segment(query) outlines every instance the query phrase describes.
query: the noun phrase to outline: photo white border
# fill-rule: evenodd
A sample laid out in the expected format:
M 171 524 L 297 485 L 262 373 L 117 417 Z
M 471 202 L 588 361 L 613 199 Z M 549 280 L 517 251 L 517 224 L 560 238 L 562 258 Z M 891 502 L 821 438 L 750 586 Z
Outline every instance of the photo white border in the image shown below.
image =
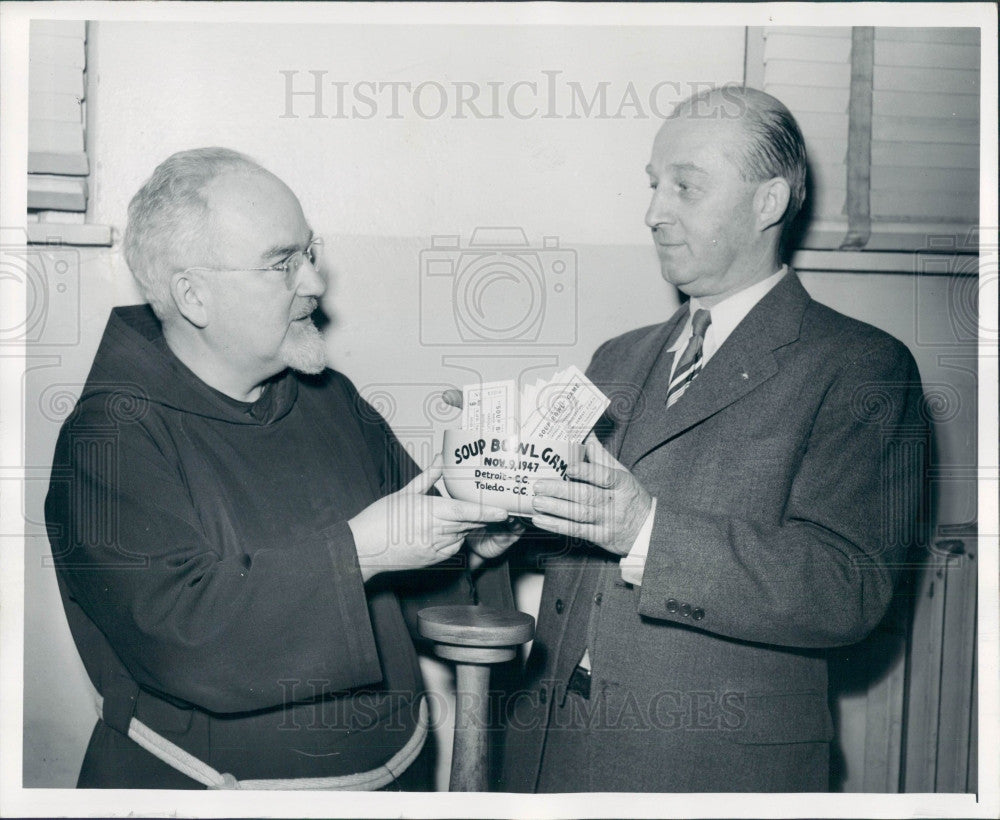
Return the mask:
M 979 541 L 979 795 L 926 795 L 832 794 L 827 795 L 655 794 L 518 795 L 403 794 L 136 791 L 22 788 L 23 605 L 24 551 L 5 539 L 0 564 L 0 816 L 161 816 L 382 817 L 392 815 L 419 817 L 803 817 L 1000 817 L 998 667 L 998 545 L 995 537 Z M 356 23 L 570 25 L 844 25 L 847 16 L 851 25 L 981 26 L 982 33 L 981 225 L 997 226 L 997 9 L 992 3 L 923 3 L 621 4 L 521 3 L 504 4 L 75 2 L 28 3 L 0 2 L 0 186 L 0 227 L 24 226 L 26 208 L 28 23 L 32 19 L 100 19 L 167 21 Z M 980 476 L 979 531 L 998 533 L 997 486 L 997 341 L 983 338 L 980 349 L 979 466 Z M 23 411 L 18 405 L 24 352 L 7 346 L 0 350 L 0 413 L 0 469 L 7 478 L 8 465 L 21 463 Z M 0 494 L 0 515 L 6 522 L 20 520 L 23 500 L 19 492 Z M 1 327 L 14 327 L 24 320 L 25 304 L 0 304 Z M 981 327 L 997 329 L 997 304 L 981 305 Z

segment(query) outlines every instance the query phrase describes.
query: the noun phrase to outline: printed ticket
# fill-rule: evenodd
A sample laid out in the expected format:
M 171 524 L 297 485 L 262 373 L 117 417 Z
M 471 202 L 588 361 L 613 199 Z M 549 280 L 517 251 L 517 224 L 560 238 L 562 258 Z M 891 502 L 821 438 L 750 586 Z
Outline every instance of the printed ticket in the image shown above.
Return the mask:
M 505 435 L 519 430 L 522 437 L 548 438 L 553 440 L 581 443 L 607 408 L 610 401 L 576 366 L 570 366 L 547 381 L 541 380 L 524 384 L 519 394 L 512 380 L 463 386 L 463 429 Z
M 556 375 L 538 390 L 534 410 L 521 424 L 522 435 L 581 443 L 609 405 L 609 401 L 577 367 L 571 366 Z
M 516 387 L 513 379 L 494 382 L 463 386 L 463 407 L 462 428 L 491 434 L 506 435 L 516 428 L 516 412 L 518 408 Z

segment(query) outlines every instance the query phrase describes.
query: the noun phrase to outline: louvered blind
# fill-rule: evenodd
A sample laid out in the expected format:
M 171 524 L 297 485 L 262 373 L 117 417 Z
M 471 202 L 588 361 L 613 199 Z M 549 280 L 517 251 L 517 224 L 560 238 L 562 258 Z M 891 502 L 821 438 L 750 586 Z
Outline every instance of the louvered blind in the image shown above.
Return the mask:
M 912 250 L 926 248 L 930 237 L 954 236 L 952 247 L 962 247 L 978 223 L 979 179 L 979 30 L 974 28 L 810 28 L 770 27 L 748 31 L 747 84 L 764 90 L 782 100 L 796 116 L 804 133 L 810 158 L 810 226 L 800 246 L 817 249 Z
M 110 244 L 110 232 L 107 227 L 86 224 L 89 164 L 86 148 L 85 117 L 86 95 L 86 21 L 33 20 L 31 24 L 29 39 L 29 103 L 27 200 L 29 241 L 39 243 L 55 242 L 70 244 Z
M 871 195 L 872 237 L 869 248 L 906 247 L 905 242 L 927 235 L 957 232 L 964 239 L 978 223 L 979 195 L 979 74 L 980 58 L 979 29 L 874 28 Z

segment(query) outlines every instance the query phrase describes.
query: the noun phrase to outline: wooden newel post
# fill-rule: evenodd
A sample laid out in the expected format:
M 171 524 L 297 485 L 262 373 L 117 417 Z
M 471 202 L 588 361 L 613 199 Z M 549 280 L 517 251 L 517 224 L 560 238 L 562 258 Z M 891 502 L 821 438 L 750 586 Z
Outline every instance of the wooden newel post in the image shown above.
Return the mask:
M 458 606 L 427 607 L 418 613 L 420 635 L 435 642 L 435 652 L 439 656 L 456 662 L 456 714 L 450 784 L 450 791 L 487 791 L 488 754 L 487 739 L 490 665 L 511 660 L 516 656 L 518 646 L 532 639 L 534 630 L 534 618 L 526 613 L 483 606 Z

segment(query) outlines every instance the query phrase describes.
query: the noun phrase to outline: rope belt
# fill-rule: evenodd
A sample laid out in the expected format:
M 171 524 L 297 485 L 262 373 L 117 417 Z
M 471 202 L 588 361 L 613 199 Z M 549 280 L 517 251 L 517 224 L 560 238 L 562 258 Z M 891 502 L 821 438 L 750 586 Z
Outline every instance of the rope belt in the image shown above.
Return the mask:
M 426 741 L 429 720 L 426 700 L 421 696 L 416 728 L 406 744 L 385 763 L 368 771 L 338 776 L 302 778 L 237 780 L 232 774 L 219 772 L 204 762 L 157 733 L 134 717 L 129 722 L 128 736 L 144 749 L 175 769 L 211 789 L 260 790 L 343 790 L 374 791 L 387 785 L 400 776 L 419 755 Z M 96 695 L 97 715 L 103 719 L 103 697 Z

